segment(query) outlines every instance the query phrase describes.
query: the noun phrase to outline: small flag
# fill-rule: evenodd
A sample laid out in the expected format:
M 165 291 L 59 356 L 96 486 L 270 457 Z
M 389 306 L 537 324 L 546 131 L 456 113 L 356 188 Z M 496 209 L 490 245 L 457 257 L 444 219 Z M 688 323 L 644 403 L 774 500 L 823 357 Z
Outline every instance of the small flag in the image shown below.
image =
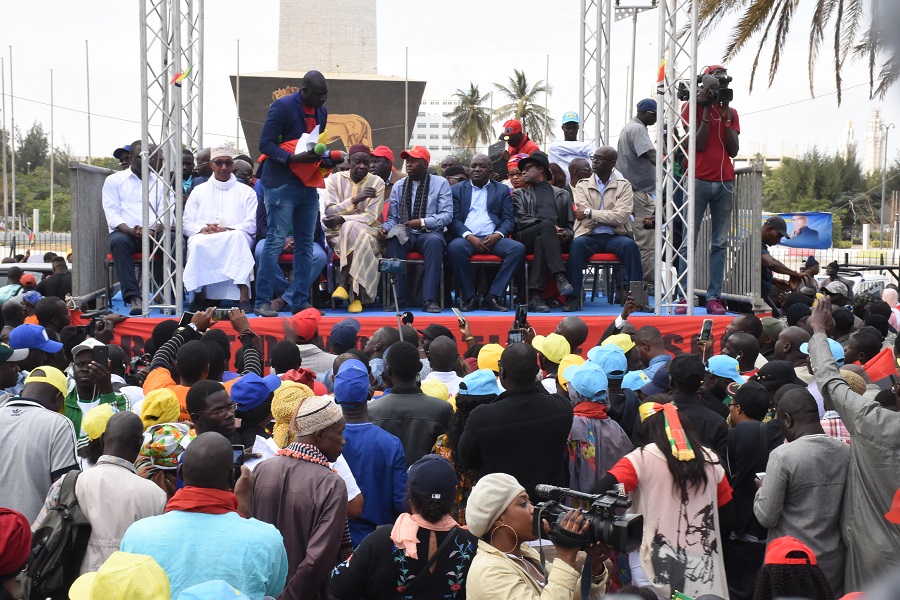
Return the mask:
M 191 74 L 192 70 L 192 65 L 188 69 L 183 72 L 176 74 L 170 82 L 170 84 L 174 84 L 179 87 L 182 82 Z
M 662 83 L 665 78 L 665 57 L 663 57 L 660 62 L 658 73 L 657 83 Z

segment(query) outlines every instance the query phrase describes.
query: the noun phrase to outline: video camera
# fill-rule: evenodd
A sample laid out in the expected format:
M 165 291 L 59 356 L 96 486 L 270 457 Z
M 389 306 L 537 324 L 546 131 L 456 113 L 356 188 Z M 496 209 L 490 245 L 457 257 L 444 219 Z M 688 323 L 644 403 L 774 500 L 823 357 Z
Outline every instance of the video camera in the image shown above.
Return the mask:
M 703 74 L 697 76 L 698 98 L 698 105 L 705 106 L 709 106 L 719 102 L 726 102 L 730 103 L 733 99 L 733 90 L 725 86 L 732 81 L 732 77 L 727 75 L 721 75 Z M 687 80 L 678 81 L 677 99 L 687 102 L 690 98 L 690 86 Z M 699 98 L 703 90 L 708 90 L 706 97 L 702 102 Z
M 537 504 L 534 511 L 533 532 L 538 537 L 545 537 L 542 521 L 546 519 L 551 525 L 550 535 L 558 540 L 550 539 L 556 544 L 573 535 L 569 532 L 562 533 L 561 523 L 565 516 L 572 508 L 562 504 L 562 500 L 567 496 L 590 503 L 589 509 L 580 511 L 589 524 L 583 538 L 582 549 L 595 542 L 601 542 L 619 552 L 630 552 L 639 548 L 642 542 L 643 526 L 643 516 L 638 514 L 616 514 L 617 509 L 625 509 L 631 506 L 632 502 L 627 496 L 615 490 L 611 490 L 603 494 L 589 494 L 569 489 L 539 483 L 535 489 L 536 495 L 549 500 Z

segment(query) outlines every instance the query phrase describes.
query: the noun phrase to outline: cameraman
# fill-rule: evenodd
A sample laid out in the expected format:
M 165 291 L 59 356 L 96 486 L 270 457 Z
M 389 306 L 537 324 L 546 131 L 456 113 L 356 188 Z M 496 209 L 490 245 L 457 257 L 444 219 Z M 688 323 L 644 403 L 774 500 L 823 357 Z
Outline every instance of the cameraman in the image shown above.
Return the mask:
M 704 215 L 708 206 L 712 222 L 711 249 L 709 265 L 709 279 L 706 297 L 707 314 L 722 315 L 726 313 L 721 297 L 725 268 L 727 238 L 731 223 L 734 189 L 734 168 L 732 160 L 738 153 L 740 126 L 737 111 L 729 106 L 731 91 L 728 86 L 731 79 L 722 65 L 712 65 L 704 68 L 701 75 L 703 82 L 697 97 L 697 116 L 695 144 L 696 152 L 696 185 L 694 219 L 695 245 Z M 690 121 L 689 102 L 682 106 L 682 118 L 686 125 Z M 684 314 L 687 307 L 678 307 L 675 314 Z M 692 298 L 684 300 L 693 302 Z

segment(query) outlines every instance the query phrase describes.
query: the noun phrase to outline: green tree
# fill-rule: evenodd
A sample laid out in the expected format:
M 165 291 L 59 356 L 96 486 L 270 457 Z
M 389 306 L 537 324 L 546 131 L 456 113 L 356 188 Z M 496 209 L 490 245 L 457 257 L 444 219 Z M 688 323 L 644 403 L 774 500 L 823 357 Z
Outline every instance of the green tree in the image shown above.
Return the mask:
M 470 82 L 470 87 L 468 91 L 459 89 L 452 95 L 460 102 L 452 111 L 444 115 L 447 118 L 451 119 L 450 130 L 450 138 L 454 146 L 461 148 L 469 148 L 474 155 L 478 144 L 489 144 L 493 137 L 493 130 L 490 109 L 483 106 L 488 96 L 480 93 L 478 86 Z
M 49 142 L 41 124 L 35 121 L 24 136 L 18 130 L 16 136 L 16 163 L 17 171 L 24 173 L 38 168 L 47 165 L 49 153 Z
M 891 4 L 897 0 L 809 0 L 815 6 L 809 32 L 808 77 L 810 93 L 814 95 L 813 89 L 814 71 L 820 48 L 826 37 L 826 29 L 833 20 L 833 56 L 838 105 L 841 101 L 842 71 L 850 51 L 866 60 L 870 79 L 870 97 L 877 95 L 883 97 L 889 88 L 900 76 L 900 60 L 895 47 L 890 48 L 885 25 L 897 15 L 897 8 Z M 717 29 L 724 17 L 737 13 L 741 15 L 731 32 L 722 60 L 726 62 L 732 59 L 760 33 L 750 77 L 751 91 L 761 55 L 772 32 L 772 52 L 769 64 L 768 84 L 771 85 L 778 70 L 783 53 L 788 46 L 786 40 L 800 0 L 700 0 L 699 8 L 701 36 Z M 869 18 L 868 28 L 863 32 L 863 17 L 868 5 Z M 876 77 L 876 62 L 883 61 Z M 886 17 L 879 11 L 886 11 L 895 13 Z
M 495 109 L 495 116 L 498 120 L 515 119 L 521 121 L 526 134 L 534 141 L 539 144 L 547 140 L 543 140 L 544 130 L 548 132 L 550 138 L 554 137 L 552 132 L 553 120 L 548 111 L 541 103 L 545 92 L 551 94 L 553 89 L 542 80 L 538 80 L 533 86 L 529 84 L 524 72 L 516 69 L 513 77 L 509 78 L 506 85 L 494 84 L 495 88 L 505 96 L 510 102 Z

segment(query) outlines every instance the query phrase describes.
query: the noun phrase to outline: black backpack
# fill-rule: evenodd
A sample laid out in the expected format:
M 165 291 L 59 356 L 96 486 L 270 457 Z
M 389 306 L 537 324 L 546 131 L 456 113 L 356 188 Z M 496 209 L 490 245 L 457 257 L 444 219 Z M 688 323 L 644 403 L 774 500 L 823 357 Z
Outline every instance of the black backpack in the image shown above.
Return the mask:
M 58 506 L 46 513 L 34 532 L 30 560 L 26 573 L 26 598 L 33 600 L 67 600 L 70 586 L 78 576 L 91 533 L 91 525 L 80 508 L 75 493 L 75 487 L 80 471 L 73 471 L 63 475 Z

